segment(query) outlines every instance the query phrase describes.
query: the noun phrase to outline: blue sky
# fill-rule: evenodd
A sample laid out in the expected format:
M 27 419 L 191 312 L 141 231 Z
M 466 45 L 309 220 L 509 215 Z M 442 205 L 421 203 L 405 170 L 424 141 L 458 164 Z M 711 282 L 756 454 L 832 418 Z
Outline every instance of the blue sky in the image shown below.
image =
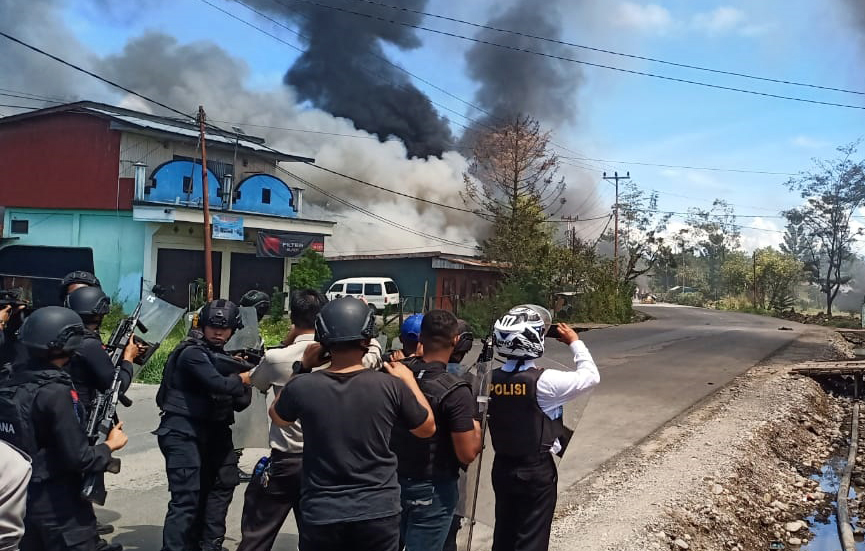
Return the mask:
M 584 83 L 572 94 L 579 113 L 575 123 L 555 129 L 555 141 L 592 158 L 676 165 L 738 168 L 793 173 L 808 167 L 811 158 L 833 156 L 834 148 L 864 135 L 865 111 L 778 100 L 669 82 L 593 68 L 584 68 Z M 610 0 L 576 3 L 561 1 L 564 40 L 677 62 L 865 91 L 865 29 L 856 31 L 843 5 L 846 0 L 766 0 L 762 2 L 669 0 L 647 3 Z M 250 66 L 249 87 L 278 88 L 283 74 L 297 53 L 197 0 L 146 1 L 135 14 L 106 12 L 105 3 L 69 2 L 64 10 L 64 20 L 81 42 L 99 54 L 117 53 L 129 39 L 152 29 L 168 33 L 184 43 L 201 40 L 214 41 Z M 694 206 L 706 207 L 718 196 L 736 205 L 736 214 L 764 216 L 760 219 L 742 218 L 742 225 L 781 230 L 784 221 L 770 217 L 796 204 L 798 198 L 782 186 L 785 176 L 709 171 L 591 162 L 597 169 L 627 171 L 642 187 L 659 191 L 661 208 L 680 212 Z M 410 52 L 387 49 L 403 66 L 461 97 L 472 101 L 476 85 L 465 76 L 464 54 L 467 42 L 420 32 L 423 46 Z M 784 86 L 686 70 L 647 62 L 573 50 L 575 58 L 637 70 L 786 95 L 865 106 L 865 96 Z M 500 3 L 487 0 L 459 3 L 431 0 L 426 10 L 482 23 Z M 292 34 L 254 16 L 237 3 L 209 0 L 295 44 L 299 40 Z M 421 83 L 415 83 L 435 101 L 468 115 L 465 105 Z M 745 246 L 777 242 L 779 233 L 745 229 Z M 472 35 L 472 29 L 441 21 L 425 21 L 429 26 Z M 612 202 L 609 188 L 599 183 L 603 198 L 593 203 L 601 211 Z M 453 121 L 467 121 L 444 111 Z M 599 181 L 598 173 L 581 176 Z

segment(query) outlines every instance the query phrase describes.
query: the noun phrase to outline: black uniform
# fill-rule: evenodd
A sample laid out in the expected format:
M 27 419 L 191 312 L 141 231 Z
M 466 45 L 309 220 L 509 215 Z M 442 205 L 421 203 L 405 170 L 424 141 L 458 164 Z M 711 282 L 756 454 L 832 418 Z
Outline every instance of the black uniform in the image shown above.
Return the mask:
M 15 388 L 16 403 L 22 412 L 28 411 L 30 429 L 22 431 L 29 434 L 19 438 L 29 443 L 23 447 L 33 458 L 33 474 L 29 485 L 24 537 L 20 546 L 21 551 L 95 551 L 97 543 L 96 522 L 92 504 L 81 496 L 84 472 L 103 472 L 116 466 L 107 445 L 90 446 L 81 425 L 82 409 L 67 372 L 32 361 L 15 371 L 13 377 L 1 386 Z
M 99 392 L 103 392 L 109 389 L 113 381 L 115 373 L 115 367 L 103 346 L 100 335 L 94 331 L 87 331 L 87 334 L 71 359 L 69 371 L 76 389 L 79 395 L 79 399 L 88 415 L 92 401 Z M 133 366 L 131 362 L 124 360 L 121 365 L 121 391 L 127 390 L 132 380 Z
M 216 367 L 219 350 L 208 346 L 206 342 L 193 338 L 182 342 L 167 361 L 157 400 L 163 416 L 156 432 L 160 449 L 165 457 L 169 488 L 171 495 L 163 532 L 163 551 L 185 551 L 189 548 L 197 549 L 203 543 L 207 549 L 221 550 L 226 530 L 225 520 L 234 489 L 238 485 L 237 460 L 232 441 L 230 426 L 234 420 L 233 412 L 249 405 L 252 390 L 245 388 L 237 374 L 221 374 Z
M 556 439 L 565 434 L 562 418 L 553 420 L 540 409 L 537 400 L 537 382 L 544 370 L 534 368 L 522 371 L 516 370 L 512 372 L 496 369 L 492 373 L 489 409 L 489 428 L 495 454 L 492 470 L 492 480 L 495 497 L 495 524 L 492 551 L 547 551 L 557 494 L 557 471 L 550 450 Z

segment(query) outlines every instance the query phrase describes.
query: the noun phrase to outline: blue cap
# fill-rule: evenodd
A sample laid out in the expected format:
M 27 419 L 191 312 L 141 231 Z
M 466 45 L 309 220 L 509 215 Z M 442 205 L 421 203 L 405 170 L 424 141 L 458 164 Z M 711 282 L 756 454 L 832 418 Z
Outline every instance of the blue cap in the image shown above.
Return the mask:
M 403 321 L 400 331 L 400 339 L 403 343 L 407 340 L 414 341 L 419 341 L 419 338 L 421 330 L 421 326 L 423 318 L 423 314 L 413 314 Z

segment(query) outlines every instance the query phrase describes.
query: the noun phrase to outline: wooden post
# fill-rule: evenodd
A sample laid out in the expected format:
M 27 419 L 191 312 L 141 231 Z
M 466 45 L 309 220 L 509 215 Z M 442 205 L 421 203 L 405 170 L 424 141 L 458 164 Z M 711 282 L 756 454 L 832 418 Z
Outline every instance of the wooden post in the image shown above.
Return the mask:
M 426 313 L 427 302 L 428 288 L 428 280 L 425 280 L 423 296 L 421 309 L 421 313 Z
M 204 244 L 205 266 L 206 295 L 208 303 L 213 300 L 212 245 L 212 240 L 209 207 L 209 196 L 207 166 L 206 155 L 206 140 L 205 133 L 206 117 L 203 106 L 199 106 L 198 116 L 198 120 L 200 128 L 200 136 L 202 156 L 203 215 L 204 217 Z

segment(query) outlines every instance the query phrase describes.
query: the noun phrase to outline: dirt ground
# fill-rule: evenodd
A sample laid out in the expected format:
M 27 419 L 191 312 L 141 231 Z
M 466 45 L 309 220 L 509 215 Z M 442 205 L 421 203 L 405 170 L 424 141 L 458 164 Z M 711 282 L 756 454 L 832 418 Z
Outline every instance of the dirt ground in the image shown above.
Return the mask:
M 632 449 L 574 485 L 560 497 L 560 508 L 553 526 L 551 549 L 559 551 L 643 551 L 647 549 L 751 550 L 768 548 L 772 542 L 784 543 L 784 549 L 796 549 L 812 537 L 805 518 L 816 513 L 828 516 L 833 498 L 821 492 L 812 477 L 845 439 L 841 428 L 850 409 L 844 399 L 831 397 L 814 380 L 790 374 L 791 365 L 805 360 L 834 358 L 849 355 L 850 346 L 831 331 L 816 327 L 768 361 L 763 362 Z

